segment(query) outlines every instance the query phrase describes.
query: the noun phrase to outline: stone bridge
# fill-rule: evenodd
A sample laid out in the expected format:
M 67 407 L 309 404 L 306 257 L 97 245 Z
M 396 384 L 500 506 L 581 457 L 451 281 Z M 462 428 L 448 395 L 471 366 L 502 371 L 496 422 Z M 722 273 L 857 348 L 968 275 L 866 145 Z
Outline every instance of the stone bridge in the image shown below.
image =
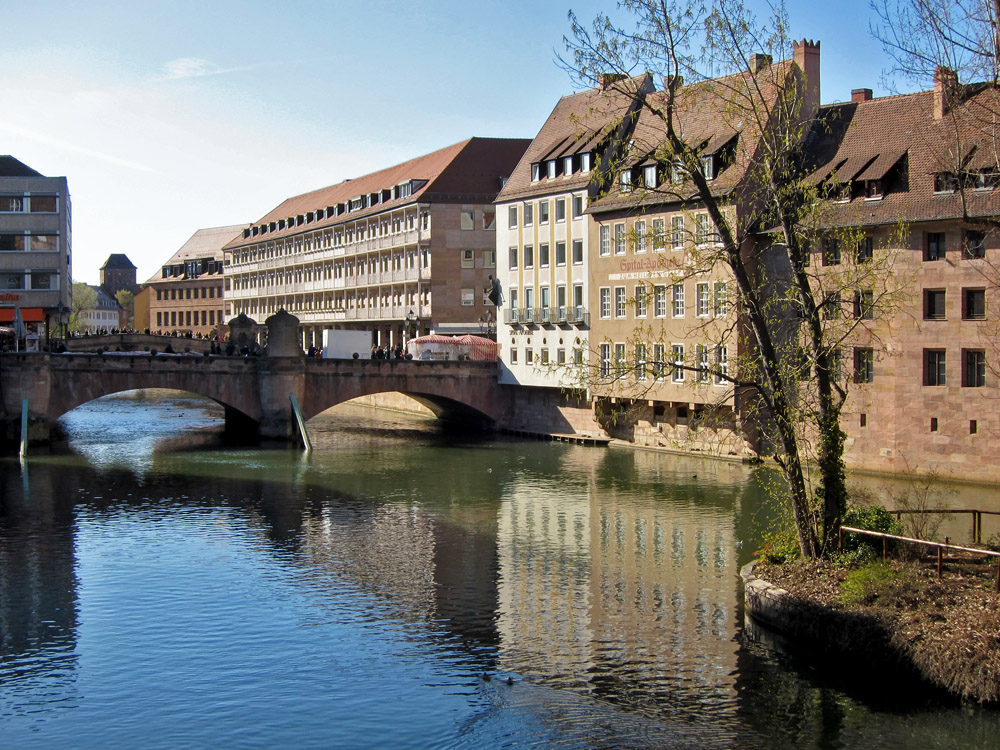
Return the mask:
M 286 441 L 297 434 L 289 395 L 294 395 L 306 420 L 326 409 L 358 396 L 393 391 L 404 393 L 427 406 L 440 418 L 491 425 L 503 420 L 504 403 L 494 362 L 450 361 L 308 359 L 303 356 L 239 357 L 134 353 L 76 354 L 0 353 L 0 442 L 16 445 L 19 439 L 23 398 L 28 400 L 30 443 L 44 443 L 51 439 L 53 425 L 62 414 L 92 399 L 122 391 L 153 388 L 178 389 L 207 397 L 224 406 L 227 433 Z

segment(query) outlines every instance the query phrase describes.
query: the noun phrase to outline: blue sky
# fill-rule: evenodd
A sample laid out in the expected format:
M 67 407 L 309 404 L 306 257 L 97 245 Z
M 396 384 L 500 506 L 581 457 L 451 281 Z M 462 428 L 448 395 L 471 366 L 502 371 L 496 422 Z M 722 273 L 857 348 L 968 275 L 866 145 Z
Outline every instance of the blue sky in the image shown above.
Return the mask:
M 99 268 L 110 253 L 125 253 L 138 267 L 139 282 L 144 281 L 199 228 L 252 222 L 288 197 L 379 169 L 473 136 L 533 137 L 559 97 L 574 90 L 572 80 L 554 63 L 568 29 L 567 12 L 571 6 L 582 20 L 614 7 L 613 2 L 557 0 L 503 2 L 444 0 L 342 2 L 338 0 L 98 0 L 39 0 L 5 4 L 0 16 L 5 32 L 0 58 L 0 154 L 11 154 L 46 175 L 67 175 L 73 202 L 73 278 L 96 284 Z M 882 71 L 888 64 L 879 44 L 870 38 L 868 0 L 842 0 L 838 3 L 792 0 L 788 3 L 794 37 L 821 40 L 822 102 L 849 100 L 851 88 L 868 87 L 883 96 Z

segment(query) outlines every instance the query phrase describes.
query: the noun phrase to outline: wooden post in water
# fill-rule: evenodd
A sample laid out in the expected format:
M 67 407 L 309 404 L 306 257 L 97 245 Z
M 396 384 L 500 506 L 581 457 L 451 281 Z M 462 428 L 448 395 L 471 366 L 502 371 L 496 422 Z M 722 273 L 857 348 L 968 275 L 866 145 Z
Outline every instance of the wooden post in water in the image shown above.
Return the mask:
M 28 398 L 22 399 L 21 428 L 20 458 L 26 458 L 28 445 Z

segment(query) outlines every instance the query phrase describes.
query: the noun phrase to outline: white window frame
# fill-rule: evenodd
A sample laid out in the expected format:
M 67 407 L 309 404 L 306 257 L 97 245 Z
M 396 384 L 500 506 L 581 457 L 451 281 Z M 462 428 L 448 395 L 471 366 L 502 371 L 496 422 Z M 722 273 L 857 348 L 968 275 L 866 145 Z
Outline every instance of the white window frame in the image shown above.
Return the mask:
M 677 319 L 681 319 L 685 317 L 685 289 L 683 283 L 672 285 L 671 290 L 671 317 Z

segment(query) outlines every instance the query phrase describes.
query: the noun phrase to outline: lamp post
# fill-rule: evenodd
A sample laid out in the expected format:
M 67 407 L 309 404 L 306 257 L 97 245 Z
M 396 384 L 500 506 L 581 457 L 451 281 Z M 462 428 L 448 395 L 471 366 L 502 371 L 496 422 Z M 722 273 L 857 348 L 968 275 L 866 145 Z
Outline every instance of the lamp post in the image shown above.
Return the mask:
M 405 317 L 406 325 L 404 332 L 404 347 L 408 338 L 416 338 L 418 319 L 413 310 L 411 308 Z
M 57 312 L 58 320 L 62 328 L 62 338 L 65 339 L 67 334 L 67 328 L 70 317 L 71 310 L 63 304 L 60 304 Z

